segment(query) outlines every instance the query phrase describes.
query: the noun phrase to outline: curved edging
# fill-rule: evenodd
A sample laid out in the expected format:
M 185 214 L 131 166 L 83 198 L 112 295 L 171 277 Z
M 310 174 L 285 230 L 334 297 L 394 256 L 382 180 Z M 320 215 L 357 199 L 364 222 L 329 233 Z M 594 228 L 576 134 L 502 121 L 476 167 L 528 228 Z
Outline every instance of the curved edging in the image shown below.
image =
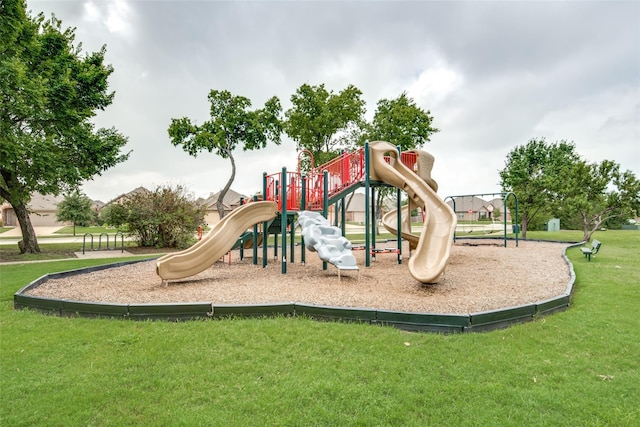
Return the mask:
M 14 294 L 14 309 L 31 309 L 60 316 L 103 317 L 128 319 L 181 320 L 188 320 L 205 318 L 287 316 L 301 315 L 319 320 L 346 321 L 385 325 L 408 331 L 451 333 L 486 331 L 503 328 L 539 317 L 568 309 L 574 291 L 575 275 L 573 266 L 566 255 L 566 249 L 582 245 L 582 242 L 568 245 L 563 252 L 563 258 L 569 267 L 570 275 L 565 292 L 557 297 L 529 304 L 489 311 L 466 314 L 418 313 L 362 308 L 321 306 L 309 304 L 292 302 L 266 304 L 228 305 L 205 302 L 158 304 L 117 304 L 54 299 L 31 296 L 24 293 L 29 290 L 36 288 L 50 279 L 65 277 L 147 261 L 147 259 L 125 262 L 121 262 L 45 275 L 33 281 Z

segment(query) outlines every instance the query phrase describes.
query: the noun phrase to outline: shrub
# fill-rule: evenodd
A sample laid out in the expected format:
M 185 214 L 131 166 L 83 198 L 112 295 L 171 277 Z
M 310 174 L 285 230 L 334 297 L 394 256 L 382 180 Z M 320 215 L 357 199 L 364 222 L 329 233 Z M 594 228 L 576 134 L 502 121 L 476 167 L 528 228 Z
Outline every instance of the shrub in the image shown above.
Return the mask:
M 117 228 L 121 227 L 127 223 L 128 217 L 128 212 L 126 208 L 121 204 L 117 203 L 112 203 L 100 209 L 99 218 L 103 223 Z
M 137 239 L 140 246 L 151 247 L 162 247 L 185 248 L 191 245 L 195 240 L 194 233 L 197 228 L 204 220 L 205 208 L 199 205 L 190 197 L 182 186 L 171 187 L 167 186 L 155 188 L 154 192 L 133 194 L 123 205 L 127 212 L 127 220 L 128 232 Z

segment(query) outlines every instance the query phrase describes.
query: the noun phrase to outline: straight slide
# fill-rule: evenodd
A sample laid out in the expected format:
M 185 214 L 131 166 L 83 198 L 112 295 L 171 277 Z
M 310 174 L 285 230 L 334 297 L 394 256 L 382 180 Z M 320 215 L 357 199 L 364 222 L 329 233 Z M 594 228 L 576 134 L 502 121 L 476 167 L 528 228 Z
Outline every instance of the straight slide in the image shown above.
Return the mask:
M 230 250 L 234 245 L 239 237 L 250 227 L 258 223 L 271 220 L 276 217 L 278 210 L 277 203 L 272 201 L 259 201 L 243 205 L 224 217 L 220 222 L 213 226 L 209 233 L 198 242 L 189 248 L 179 252 L 165 255 L 156 261 L 156 272 L 164 280 L 175 280 L 189 277 L 206 270 Z
M 450 255 L 457 220 L 453 211 L 422 178 L 400 162 L 397 148 L 388 142 L 370 142 L 370 179 L 379 180 L 405 191 L 413 202 L 424 210 L 425 214 L 424 225 L 415 250 L 410 259 L 408 265 L 410 272 L 415 279 L 423 283 L 433 283 L 437 281 L 444 270 Z M 388 163 L 385 159 L 385 155 L 390 159 Z

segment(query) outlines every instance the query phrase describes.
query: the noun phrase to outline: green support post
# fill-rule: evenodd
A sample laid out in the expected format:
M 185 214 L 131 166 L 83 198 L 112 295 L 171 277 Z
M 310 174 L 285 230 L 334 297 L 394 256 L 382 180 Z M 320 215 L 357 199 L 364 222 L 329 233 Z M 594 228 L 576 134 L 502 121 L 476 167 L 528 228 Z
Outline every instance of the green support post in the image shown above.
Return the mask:
M 324 170 L 326 171 L 323 171 L 323 214 L 326 219 L 328 216 L 328 171 Z M 323 260 L 323 270 L 327 270 L 327 262 Z
M 377 221 L 376 214 L 376 192 L 375 187 L 371 187 L 371 207 L 372 205 L 371 214 L 371 220 L 372 228 L 371 226 L 372 246 L 374 250 L 374 254 L 372 256 L 373 261 L 376 261 L 375 249 L 376 247 L 376 225 Z
M 267 265 L 267 252 L 268 230 L 268 223 L 266 220 L 263 224 L 263 248 L 262 265 L 265 269 Z M 263 174 L 263 191 L 262 195 L 263 201 L 266 201 L 267 189 L 267 174 L 265 171 Z
M 253 234 L 252 239 L 253 237 L 252 256 L 253 256 L 252 261 L 253 265 L 257 265 L 257 254 L 258 248 L 257 250 L 258 242 L 258 224 L 254 224 L 253 229 Z M 256 202 L 258 199 L 256 195 L 255 194 L 252 201 Z
M 301 186 L 302 186 L 301 203 L 300 210 L 305 211 L 306 209 L 306 191 L 307 179 L 306 175 L 302 175 L 302 179 Z M 301 262 L 303 266 L 306 262 L 305 253 L 304 236 L 301 239 Z
M 396 199 L 397 203 L 396 209 L 397 215 L 397 251 L 398 249 L 397 258 L 398 264 L 402 264 L 402 218 L 401 191 L 398 187 L 397 191 L 397 195 Z M 408 206 L 408 216 L 409 224 L 411 224 L 410 200 L 407 200 Z M 401 148 L 398 144 L 397 148 L 398 154 L 398 159 L 401 160 Z
M 401 190 L 397 188 L 397 211 L 396 209 L 397 215 L 397 247 L 398 251 L 397 258 L 398 264 L 402 264 L 402 219 Z M 409 210 L 408 214 L 409 218 L 409 222 L 410 224 L 410 217 L 411 213 Z M 408 199 L 407 203 L 410 203 Z M 407 207 L 410 208 L 410 205 Z
M 341 200 L 341 225 L 342 237 L 346 236 L 346 206 L 345 199 L 344 196 Z
M 365 144 L 365 253 L 365 266 L 369 267 L 371 263 L 370 248 L 370 237 L 369 233 L 370 221 L 369 209 L 370 201 L 370 164 L 369 166 L 370 158 L 370 153 L 368 140 Z
M 281 221 L 282 243 L 282 250 L 281 273 L 286 274 L 287 267 L 286 262 L 287 264 L 287 229 L 287 206 L 286 208 L 287 200 L 287 192 L 286 188 L 287 184 L 286 167 L 282 167 L 281 186 L 281 190 L 282 210 L 281 208 L 282 216 Z

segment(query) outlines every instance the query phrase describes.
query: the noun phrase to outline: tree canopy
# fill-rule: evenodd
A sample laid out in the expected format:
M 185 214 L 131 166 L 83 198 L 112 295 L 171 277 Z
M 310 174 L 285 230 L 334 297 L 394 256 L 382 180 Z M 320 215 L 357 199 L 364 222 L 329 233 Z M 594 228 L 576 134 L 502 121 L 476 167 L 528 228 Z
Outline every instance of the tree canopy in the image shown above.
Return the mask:
M 499 172 L 502 191 L 515 193 L 518 199 L 519 207 L 519 214 L 522 224 L 522 237 L 525 238 L 530 225 L 537 219 L 549 219 L 544 216 L 549 215 L 552 209 L 552 202 L 562 190 L 562 178 L 573 166 L 579 159 L 574 144 L 563 141 L 550 144 L 543 138 L 538 139 L 531 139 L 527 144 L 515 147 L 507 156 L 504 169 Z M 510 205 L 510 209 L 514 209 L 514 205 Z M 513 203 L 511 198 L 508 203 Z
M 600 228 L 603 223 L 613 218 L 629 219 L 640 211 L 640 183 L 631 171 L 621 171 L 618 164 L 610 160 L 604 160 L 599 163 L 588 163 L 576 153 L 574 144 L 563 141 L 548 143 L 543 139 L 531 139 L 526 145 L 517 147 L 508 154 L 504 169 L 500 171 L 502 191 L 513 191 L 518 198 L 522 222 L 522 235 L 526 239 L 526 231 L 534 220 L 547 220 L 552 215 L 558 216 L 566 223 L 577 223 L 583 230 L 583 240 L 588 241 L 594 231 Z
M 365 103 L 362 99 L 362 92 L 351 84 L 337 94 L 326 89 L 324 84 L 313 86 L 303 83 L 291 97 L 292 107 L 285 112 L 286 121 L 284 127 L 285 132 L 296 142 L 299 150 L 306 149 L 313 154 L 316 166 L 325 163 L 338 155 L 340 146 L 345 141 L 340 137 L 344 134 L 356 132 L 364 126 Z
M 420 148 L 430 140 L 431 135 L 440 130 L 432 126 L 433 118 L 430 111 L 426 111 L 419 107 L 412 98 L 408 97 L 406 91 L 394 99 L 382 99 L 378 101 L 377 108 L 367 134 L 369 140 L 380 140 L 387 141 L 400 147 L 402 151 Z
M 593 233 L 610 220 L 620 224 L 637 215 L 640 210 L 640 182 L 631 171 L 620 171 L 620 165 L 610 160 L 604 160 L 599 163 L 591 163 L 581 160 L 576 163 L 562 179 L 564 189 L 557 197 L 554 204 L 554 214 L 558 216 L 567 222 L 574 222 L 579 225 L 583 232 L 583 241 L 589 241 Z
M 28 216 L 28 204 L 32 193 L 56 194 L 76 188 L 84 181 L 127 159 L 128 155 L 120 152 L 128 140 L 114 129 L 96 129 L 91 120 L 98 110 L 103 110 L 113 102 L 114 93 L 108 90 L 108 77 L 114 71 L 111 66 L 104 64 L 106 49 L 84 55 L 79 44 L 74 44 L 74 29 L 63 29 L 61 21 L 52 16 L 49 20 L 40 14 L 33 18 L 26 13 L 24 0 L 3 0 L 0 16 L 0 143 L 0 196 L 12 204 L 21 228 L 23 240 L 22 252 L 39 252 L 40 248 Z
M 251 102 L 247 97 L 234 95 L 228 91 L 211 90 L 208 96 L 211 105 L 210 110 L 210 119 L 201 125 L 196 125 L 188 118 L 173 119 L 168 129 L 168 133 L 174 146 L 180 146 L 189 154 L 195 157 L 202 151 L 212 152 L 221 157 L 230 160 L 232 168 L 230 178 L 220 192 L 216 206 L 221 219 L 224 215 L 223 199 L 230 188 L 235 178 L 236 168 L 233 152 L 238 146 L 244 151 L 266 148 L 268 141 L 280 145 L 282 130 L 282 122 L 281 117 L 282 109 L 278 97 L 273 97 L 268 100 L 262 109 L 250 110 Z

